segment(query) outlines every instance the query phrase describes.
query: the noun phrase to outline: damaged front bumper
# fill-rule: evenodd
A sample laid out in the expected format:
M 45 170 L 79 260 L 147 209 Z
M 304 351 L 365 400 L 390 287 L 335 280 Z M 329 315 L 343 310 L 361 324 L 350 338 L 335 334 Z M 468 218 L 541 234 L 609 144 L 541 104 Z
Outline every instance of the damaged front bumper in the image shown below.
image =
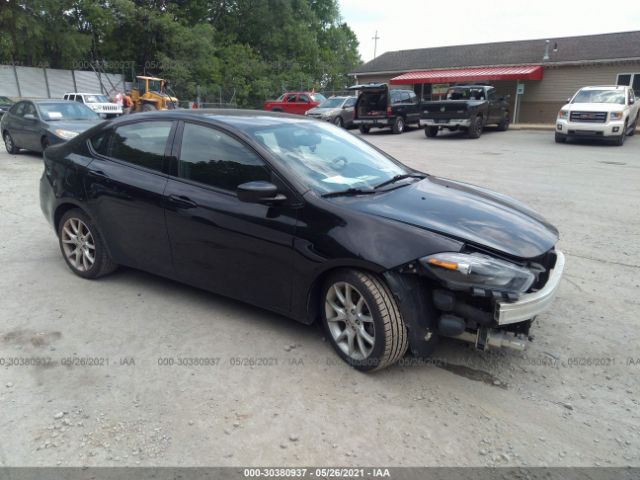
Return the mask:
M 565 258 L 561 251 L 552 251 L 548 253 L 556 260 L 549 262 L 547 279 L 539 290 L 514 296 L 488 290 L 480 290 L 476 289 L 471 292 L 455 291 L 449 289 L 436 279 L 425 276 L 425 272 L 415 261 L 396 270 L 385 273 L 385 278 L 399 301 L 401 313 L 409 331 L 410 348 L 416 355 L 423 356 L 430 354 L 438 337 L 450 337 L 471 343 L 481 350 L 493 348 L 508 348 L 518 350 L 524 350 L 529 339 L 529 329 L 535 317 L 549 309 L 557 292 L 565 268 Z
M 511 324 L 531 319 L 550 308 L 559 286 L 563 273 L 565 262 L 565 258 L 562 252 L 556 251 L 556 263 L 545 286 L 540 291 L 522 295 L 519 300 L 510 303 L 503 301 L 497 301 L 496 304 L 494 317 L 498 325 L 502 325 Z

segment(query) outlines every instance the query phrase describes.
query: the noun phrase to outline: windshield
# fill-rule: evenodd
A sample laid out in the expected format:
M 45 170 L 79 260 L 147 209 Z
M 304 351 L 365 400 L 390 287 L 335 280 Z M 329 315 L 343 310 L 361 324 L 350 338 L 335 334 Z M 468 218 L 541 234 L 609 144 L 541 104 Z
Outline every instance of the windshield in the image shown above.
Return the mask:
M 484 89 L 480 88 L 452 88 L 447 91 L 446 99 L 450 100 L 484 100 Z
M 85 102 L 88 103 L 109 103 L 109 101 L 105 96 L 101 95 L 85 95 Z
M 396 176 L 408 173 L 407 169 L 351 134 L 332 125 L 313 122 L 296 122 L 273 125 L 248 131 L 247 133 L 270 150 L 282 163 L 302 180 L 307 187 L 320 194 L 342 191 L 349 188 L 369 189 Z
M 317 94 L 312 94 L 311 97 L 314 102 L 321 102 L 319 103 L 326 101 L 326 97 L 325 97 L 321 94 L 315 93 Z
M 331 98 L 325 101 L 318 106 L 318 108 L 340 108 L 343 104 L 345 100 L 344 98 L 337 97 L 335 98 Z
M 90 109 L 84 105 L 76 102 L 64 102 L 62 103 L 53 103 L 39 104 L 38 109 L 43 119 L 47 121 L 66 120 L 92 120 L 100 118 L 99 116 Z
M 149 80 L 149 91 L 161 92 L 162 91 L 161 86 L 162 88 L 161 82 L 157 80 Z
M 570 103 L 597 103 L 616 104 L 625 105 L 625 96 L 623 91 L 615 90 L 580 90 L 575 96 Z

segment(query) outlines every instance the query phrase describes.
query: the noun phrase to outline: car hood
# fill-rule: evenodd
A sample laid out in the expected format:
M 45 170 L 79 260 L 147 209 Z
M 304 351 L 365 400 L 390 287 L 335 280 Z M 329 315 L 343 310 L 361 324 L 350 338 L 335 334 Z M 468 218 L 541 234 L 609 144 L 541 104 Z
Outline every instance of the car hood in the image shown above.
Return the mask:
M 103 121 L 102 119 L 97 119 L 93 120 L 73 120 L 51 121 L 46 122 L 50 130 L 60 129 L 72 131 L 81 133 L 85 131 Z
M 373 215 L 401 222 L 448 236 L 467 243 L 491 249 L 513 257 L 523 258 L 534 258 L 550 250 L 556 243 L 559 237 L 557 229 L 538 214 L 516 200 L 504 195 L 471 185 L 434 177 L 428 177 L 423 180 L 379 195 L 366 195 L 355 197 L 335 197 L 345 206 Z
M 337 112 L 342 109 L 340 108 L 328 108 L 314 107 L 307 111 L 310 113 L 325 114 L 329 114 Z
M 565 104 L 562 108 L 563 110 L 580 111 L 607 112 L 612 112 L 623 111 L 626 106 L 618 104 L 596 103 L 573 103 L 571 104 Z

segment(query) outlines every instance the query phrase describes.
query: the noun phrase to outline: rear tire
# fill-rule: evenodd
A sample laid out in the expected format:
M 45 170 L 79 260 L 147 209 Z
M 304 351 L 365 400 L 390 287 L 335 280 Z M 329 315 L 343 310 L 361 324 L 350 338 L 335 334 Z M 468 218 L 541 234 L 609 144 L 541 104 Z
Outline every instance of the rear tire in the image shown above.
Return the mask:
M 338 116 L 334 119 L 334 125 L 335 125 L 340 128 L 344 128 L 344 125 L 342 117 Z
M 395 134 L 400 134 L 404 132 L 405 128 L 405 121 L 403 117 L 399 116 L 395 119 L 393 126 L 392 127 L 392 132 Z
M 153 105 L 148 103 L 144 103 L 146 104 L 143 104 L 142 109 L 143 112 L 148 112 L 155 111 L 158 109 Z
M 97 228 L 91 219 L 81 209 L 73 209 L 66 212 L 61 219 L 58 226 L 59 245 L 64 259 L 73 273 L 85 279 L 95 279 L 113 272 L 118 267 L 110 258 Z
M 479 138 L 481 136 L 483 129 L 483 118 L 481 115 L 477 115 L 472 121 L 467 134 L 468 138 L 475 139 Z
M 360 125 L 359 128 L 360 133 L 363 134 L 368 134 L 370 130 L 370 126 Z
M 4 136 L 4 140 L 6 151 L 10 154 L 16 154 L 20 151 L 19 150 L 18 146 L 17 148 L 9 132 L 5 132 Z
M 425 133 L 426 137 L 431 138 L 436 137 L 438 133 L 438 127 L 431 126 L 427 126 L 426 128 L 425 126 Z
M 400 360 L 408 349 L 408 333 L 399 311 L 397 303 L 392 294 L 382 279 L 376 275 L 356 270 L 339 270 L 329 276 L 323 287 L 321 313 L 327 336 L 338 354 L 344 361 L 360 371 L 370 371 L 384 368 Z
M 555 143 L 566 143 L 567 137 L 566 139 L 566 135 L 560 134 L 556 132 L 555 135 Z

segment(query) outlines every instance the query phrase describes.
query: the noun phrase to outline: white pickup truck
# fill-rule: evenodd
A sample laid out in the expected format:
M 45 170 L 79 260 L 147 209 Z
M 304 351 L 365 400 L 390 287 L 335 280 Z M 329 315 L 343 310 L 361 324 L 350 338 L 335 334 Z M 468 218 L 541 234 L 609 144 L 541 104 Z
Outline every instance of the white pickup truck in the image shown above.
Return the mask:
M 639 103 L 635 96 L 633 89 L 627 86 L 589 86 L 581 89 L 562 107 L 558 114 L 555 131 L 555 142 L 563 143 L 572 138 L 582 138 L 612 140 L 618 145 L 622 145 L 627 135 L 632 137 L 638 124 L 639 110 Z

